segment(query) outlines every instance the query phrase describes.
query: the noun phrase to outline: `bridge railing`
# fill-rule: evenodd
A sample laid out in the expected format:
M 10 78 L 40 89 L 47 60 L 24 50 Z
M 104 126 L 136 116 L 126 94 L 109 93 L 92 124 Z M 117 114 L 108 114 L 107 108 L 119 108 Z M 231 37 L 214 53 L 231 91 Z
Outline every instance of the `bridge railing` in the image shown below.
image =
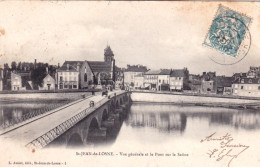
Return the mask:
M 109 99 L 105 98 L 100 101 L 96 103 L 95 103 L 93 107 L 89 107 L 86 109 L 85 109 L 76 115 L 65 121 L 59 125 L 49 131 L 36 139 L 27 144 L 26 147 L 30 149 L 41 148 L 45 147 L 47 145 L 62 134 L 75 125 L 84 118 L 91 114 L 90 110 L 91 111 L 96 109 L 108 101 L 108 100 Z
M 25 114 L 20 117 L 14 118 L 13 119 L 4 121 L 1 125 L 1 128 L 4 129 L 11 127 L 28 120 L 40 115 L 44 114 L 52 110 L 60 107 L 72 102 L 72 101 L 69 101 L 67 102 L 55 104 L 50 105 L 44 108 L 42 108 L 38 110 L 30 111 L 29 113 Z M 75 101 L 81 99 L 79 98 L 72 100 Z

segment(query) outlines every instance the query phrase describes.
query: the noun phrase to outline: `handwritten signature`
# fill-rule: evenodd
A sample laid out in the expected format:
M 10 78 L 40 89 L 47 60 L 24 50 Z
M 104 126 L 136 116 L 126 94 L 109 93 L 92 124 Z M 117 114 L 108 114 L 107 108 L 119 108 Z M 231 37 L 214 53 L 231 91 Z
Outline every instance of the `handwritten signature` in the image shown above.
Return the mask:
M 201 143 L 206 142 L 213 142 L 218 144 L 218 147 L 211 149 L 207 153 L 210 159 L 211 158 L 217 160 L 215 161 L 220 161 L 224 159 L 228 159 L 228 165 L 226 166 L 230 167 L 232 161 L 236 158 L 238 158 L 239 155 L 249 148 L 249 146 L 239 143 L 235 143 L 233 137 L 228 133 L 220 137 L 216 136 L 216 132 L 215 132 L 210 135 L 205 137 L 205 138 L 200 141 Z

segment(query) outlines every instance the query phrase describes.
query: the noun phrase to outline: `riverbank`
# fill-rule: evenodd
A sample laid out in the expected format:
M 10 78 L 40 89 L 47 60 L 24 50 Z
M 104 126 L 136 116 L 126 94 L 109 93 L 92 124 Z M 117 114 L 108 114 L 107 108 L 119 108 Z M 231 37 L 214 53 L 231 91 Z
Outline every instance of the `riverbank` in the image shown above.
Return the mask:
M 132 92 L 142 93 L 146 93 L 163 94 L 178 95 L 189 96 L 193 96 L 208 97 L 223 98 L 234 99 L 238 99 L 255 100 L 260 100 L 260 97 L 256 97 L 240 96 L 229 95 L 213 94 L 214 93 L 206 94 L 199 93 L 185 92 L 179 92 L 163 91 L 159 91 L 143 90 L 133 90 Z
M 236 98 L 229 98 L 225 97 L 221 98 L 220 96 L 216 97 L 210 96 L 204 96 L 181 94 L 177 94 L 162 92 L 143 92 L 133 91 L 131 97 L 131 98 L 133 102 L 144 103 L 153 103 L 181 105 L 186 106 L 190 105 L 197 106 L 218 107 L 230 108 L 237 109 L 242 109 L 259 110 L 260 108 L 260 98 L 256 99 Z

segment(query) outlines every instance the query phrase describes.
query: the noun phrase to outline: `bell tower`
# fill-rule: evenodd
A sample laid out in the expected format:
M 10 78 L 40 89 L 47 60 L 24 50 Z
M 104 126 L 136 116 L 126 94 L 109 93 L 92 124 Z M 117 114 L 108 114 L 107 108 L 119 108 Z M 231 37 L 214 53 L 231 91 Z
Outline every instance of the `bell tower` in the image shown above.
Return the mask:
M 109 45 L 105 48 L 104 53 L 104 61 L 106 62 L 110 62 L 110 63 L 114 60 L 114 56 L 113 52 L 110 47 Z

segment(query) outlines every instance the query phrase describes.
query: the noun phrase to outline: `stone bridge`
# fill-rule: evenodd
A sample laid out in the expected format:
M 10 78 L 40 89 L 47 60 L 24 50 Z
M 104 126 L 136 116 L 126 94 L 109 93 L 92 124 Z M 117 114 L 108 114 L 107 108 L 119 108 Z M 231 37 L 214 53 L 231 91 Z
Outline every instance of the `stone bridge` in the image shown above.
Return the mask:
M 126 116 L 130 102 L 130 93 L 126 93 L 118 95 L 114 94 L 107 97 L 107 101 L 99 106 L 90 114 L 58 137 L 50 143 L 48 147 L 54 146 L 77 147 L 75 146 L 89 145 L 93 144 L 106 138 L 107 131 L 111 130 L 115 123 L 115 121 L 123 119 L 125 115 Z

